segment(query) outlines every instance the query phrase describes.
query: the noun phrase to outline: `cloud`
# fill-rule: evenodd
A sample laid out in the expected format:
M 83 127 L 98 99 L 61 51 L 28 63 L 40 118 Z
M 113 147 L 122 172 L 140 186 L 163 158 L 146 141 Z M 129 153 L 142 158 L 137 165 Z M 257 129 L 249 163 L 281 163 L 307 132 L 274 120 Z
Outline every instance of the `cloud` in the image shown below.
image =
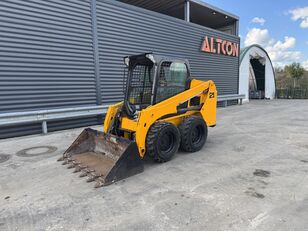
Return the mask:
M 290 15 L 291 13 L 291 18 L 293 21 L 297 21 L 299 20 L 301 21 L 300 26 L 302 28 L 308 28 L 308 6 L 300 8 L 297 8 L 289 11 Z
M 269 31 L 266 29 L 253 28 L 248 31 L 248 32 L 245 39 L 245 46 L 248 46 L 254 44 L 258 44 L 264 46 L 268 44 L 270 40 L 270 38 Z
M 307 17 L 301 22 L 300 26 L 303 28 L 308 28 L 308 17 Z
M 254 23 L 260 24 L 262 27 L 265 23 L 267 21 L 263 18 L 258 17 L 254 17 L 251 22 Z
M 278 41 L 274 44 L 273 48 L 279 50 L 286 50 L 294 47 L 296 43 L 296 39 L 294 37 L 290 37 L 286 36 L 284 39 L 284 42 Z
M 295 48 L 296 40 L 294 37 L 286 37 L 285 36 L 284 41 L 279 41 L 275 42 L 272 46 L 270 45 L 266 46 L 265 48 L 267 51 L 274 65 L 279 66 L 284 66 L 285 64 L 294 62 L 300 60 L 301 56 L 301 52 L 299 51 L 294 51 L 289 49 Z
M 302 62 L 301 64 L 308 72 L 308 60 L 306 60 Z
M 293 51 L 292 48 L 294 48 L 296 44 L 296 40 L 294 37 L 290 37 L 286 36 L 283 41 L 273 39 L 270 35 L 269 31 L 266 29 L 253 28 L 248 31 L 245 40 L 245 45 L 248 46 L 254 44 L 259 44 L 266 49 L 275 67 L 276 66 L 280 66 L 282 67 L 287 64 L 300 60 L 301 56 L 302 55 L 300 51 Z

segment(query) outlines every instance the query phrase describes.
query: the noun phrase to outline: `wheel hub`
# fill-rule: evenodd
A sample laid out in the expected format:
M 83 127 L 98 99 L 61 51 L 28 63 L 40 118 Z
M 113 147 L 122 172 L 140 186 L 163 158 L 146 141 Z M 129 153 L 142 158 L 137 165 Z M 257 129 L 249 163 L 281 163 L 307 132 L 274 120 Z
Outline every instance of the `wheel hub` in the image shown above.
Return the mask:
M 197 127 L 193 128 L 191 136 L 192 136 L 192 142 L 195 144 L 199 143 L 202 140 L 203 134 L 204 133 L 202 127 L 200 126 L 195 126 Z
M 174 143 L 174 137 L 172 133 L 168 132 L 166 133 L 161 137 L 160 142 L 160 147 L 161 151 L 166 152 L 170 151 L 173 147 Z

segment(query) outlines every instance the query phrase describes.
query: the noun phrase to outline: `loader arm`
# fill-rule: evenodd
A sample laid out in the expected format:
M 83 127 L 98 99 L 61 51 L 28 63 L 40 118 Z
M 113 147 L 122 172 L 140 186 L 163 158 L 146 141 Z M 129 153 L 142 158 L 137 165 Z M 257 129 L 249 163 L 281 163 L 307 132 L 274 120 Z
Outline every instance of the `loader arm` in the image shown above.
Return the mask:
M 108 108 L 104 122 L 104 132 L 106 133 L 110 133 L 113 124 L 115 120 L 115 118 L 118 112 L 119 112 L 123 105 L 123 102 L 119 102 L 119 103 L 109 106 Z
M 162 120 L 169 115 L 174 115 L 178 114 L 178 106 L 184 103 L 197 96 L 200 96 L 200 105 L 203 106 L 199 109 L 193 110 L 189 110 L 185 113 L 175 116 L 171 117 L 170 121 L 176 123 L 186 116 L 193 114 L 197 114 L 201 115 L 206 122 L 208 126 L 216 126 L 216 114 L 217 94 L 216 87 L 213 81 L 205 81 L 195 80 L 191 80 L 190 89 L 189 89 L 179 94 L 152 106 L 150 106 L 140 112 L 139 117 L 138 123 L 136 127 L 136 141 L 139 151 L 140 156 L 143 157 L 146 152 L 146 138 L 149 128 L 157 121 Z M 123 127 L 124 124 L 122 122 L 122 128 L 129 130 L 131 127 Z

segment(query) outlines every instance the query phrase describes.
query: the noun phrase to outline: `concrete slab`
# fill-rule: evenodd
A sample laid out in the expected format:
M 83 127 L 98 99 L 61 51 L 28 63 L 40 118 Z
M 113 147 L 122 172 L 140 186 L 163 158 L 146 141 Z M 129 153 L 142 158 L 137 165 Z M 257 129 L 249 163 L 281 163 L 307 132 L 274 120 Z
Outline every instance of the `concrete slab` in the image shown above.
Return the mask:
M 94 189 L 92 183 L 85 183 L 85 179 L 77 176 L 56 161 L 82 129 L 78 129 L 42 135 L 4 140 L 0 141 L 0 154 L 9 155 L 10 159 L 0 158 L 0 214 L 0 230 L 216 230 L 308 230 L 308 101 L 274 100 L 276 101 L 253 101 L 248 104 L 219 109 L 217 126 L 209 130 L 208 142 L 201 151 L 193 154 L 180 153 L 170 162 L 163 164 L 155 164 L 145 160 L 145 172 L 104 188 Z M 41 146 L 52 146 L 51 149 L 40 148 L 16 155 L 20 150 Z M 34 155 L 49 149 L 50 153 L 39 155 Z

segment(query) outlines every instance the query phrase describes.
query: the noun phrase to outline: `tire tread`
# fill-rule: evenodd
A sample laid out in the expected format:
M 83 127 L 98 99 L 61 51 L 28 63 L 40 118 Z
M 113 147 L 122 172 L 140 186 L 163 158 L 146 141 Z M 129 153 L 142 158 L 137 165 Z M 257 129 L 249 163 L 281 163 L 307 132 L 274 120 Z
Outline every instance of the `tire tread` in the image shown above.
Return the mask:
M 166 122 L 157 122 L 153 125 L 152 125 L 148 132 L 146 139 L 147 153 L 155 162 L 162 163 L 167 161 L 169 161 L 162 158 L 158 155 L 157 154 L 155 150 L 155 141 L 160 132 L 164 127 L 169 126 L 170 126 L 170 123 Z
M 187 152 L 193 152 L 197 151 L 190 143 L 189 134 L 192 124 L 193 123 L 197 120 L 202 120 L 202 122 L 206 124 L 202 118 L 194 116 L 190 116 L 192 117 L 188 117 L 180 124 L 179 129 L 181 137 L 180 149 Z

